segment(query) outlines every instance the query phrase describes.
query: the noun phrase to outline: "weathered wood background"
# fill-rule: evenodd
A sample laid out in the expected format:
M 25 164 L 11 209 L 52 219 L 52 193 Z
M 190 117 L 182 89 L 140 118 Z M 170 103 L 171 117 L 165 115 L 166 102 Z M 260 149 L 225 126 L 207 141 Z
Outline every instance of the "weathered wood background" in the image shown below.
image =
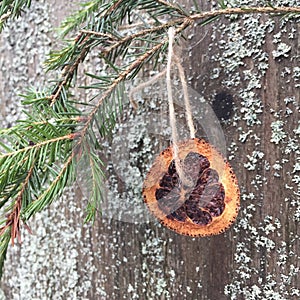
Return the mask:
M 76 188 L 71 189 L 46 212 L 39 214 L 30 224 L 34 235 L 24 232 L 23 244 L 10 249 L 1 286 L 6 299 L 200 299 L 218 300 L 227 299 L 300 299 L 299 267 L 300 253 L 299 231 L 300 211 L 300 147 L 299 97 L 300 77 L 299 21 L 286 22 L 263 15 L 221 19 L 203 28 L 195 27 L 189 34 L 184 51 L 186 70 L 191 87 L 206 99 L 226 120 L 220 120 L 226 139 L 227 155 L 237 175 L 241 191 L 241 207 L 237 222 L 224 234 L 207 238 L 192 238 L 179 235 L 162 227 L 155 222 L 136 224 L 108 218 L 99 218 L 94 226 L 83 225 L 84 205 Z M 42 86 L 47 77 L 42 67 L 45 56 L 57 43 L 53 29 L 70 10 L 71 5 L 53 1 L 34 1 L 31 10 L 15 23 L 10 23 L 0 37 L 0 106 L 3 127 L 13 123 L 21 116 L 18 94 L 29 85 Z M 300 5 L 299 0 L 287 1 L 291 5 Z M 204 4 L 203 9 L 211 9 L 213 4 Z M 280 0 L 278 4 L 287 4 L 286 0 Z

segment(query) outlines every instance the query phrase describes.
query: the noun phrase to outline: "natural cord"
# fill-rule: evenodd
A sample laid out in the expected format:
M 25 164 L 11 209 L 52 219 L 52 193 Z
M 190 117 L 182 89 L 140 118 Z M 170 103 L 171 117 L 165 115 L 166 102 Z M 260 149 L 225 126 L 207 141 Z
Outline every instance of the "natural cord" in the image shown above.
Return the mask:
M 184 186 L 189 186 L 193 184 L 193 182 L 186 175 L 181 161 L 179 156 L 178 135 L 176 121 L 172 88 L 171 72 L 172 70 L 172 61 L 175 60 L 179 72 L 179 76 L 182 84 L 185 106 L 186 116 L 191 138 L 195 138 L 195 132 L 192 117 L 188 92 L 183 68 L 180 63 L 178 58 L 175 56 L 173 48 L 174 41 L 175 35 L 175 31 L 173 27 L 170 27 L 168 31 L 169 42 L 166 76 L 167 93 L 169 112 L 169 117 L 171 130 L 172 146 L 173 156 L 176 168 L 178 174 L 180 179 Z
M 195 127 L 194 127 L 192 114 L 191 107 L 190 103 L 188 89 L 188 85 L 185 76 L 184 69 L 181 64 L 179 60 L 178 56 L 174 55 L 174 59 L 176 63 L 177 69 L 178 67 L 179 77 L 181 82 L 184 100 L 186 117 L 191 139 L 195 138 Z
M 171 130 L 172 146 L 173 156 L 175 163 L 176 169 L 178 173 L 180 179 L 184 182 L 185 178 L 182 166 L 180 160 L 179 156 L 178 141 L 178 136 L 176 123 L 176 119 L 174 105 L 172 87 L 171 75 L 171 71 L 173 52 L 173 46 L 175 35 L 175 31 L 173 27 L 170 27 L 168 31 L 168 53 L 167 66 L 166 77 L 167 93 L 169 113 L 169 117 Z

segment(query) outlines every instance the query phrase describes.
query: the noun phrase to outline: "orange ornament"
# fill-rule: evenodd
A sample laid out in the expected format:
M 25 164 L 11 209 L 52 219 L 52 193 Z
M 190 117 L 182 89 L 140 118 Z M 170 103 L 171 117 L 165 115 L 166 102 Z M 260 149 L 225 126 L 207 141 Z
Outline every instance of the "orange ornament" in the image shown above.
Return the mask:
M 184 185 L 177 172 L 173 156 L 172 146 L 165 149 L 155 160 L 145 179 L 143 187 L 143 198 L 149 209 L 159 220 L 163 225 L 180 234 L 192 236 L 204 236 L 220 234 L 234 222 L 238 213 L 240 200 L 240 195 L 236 177 L 230 165 L 215 148 L 205 141 L 196 138 L 182 142 L 178 144 L 178 155 L 184 174 L 191 184 Z

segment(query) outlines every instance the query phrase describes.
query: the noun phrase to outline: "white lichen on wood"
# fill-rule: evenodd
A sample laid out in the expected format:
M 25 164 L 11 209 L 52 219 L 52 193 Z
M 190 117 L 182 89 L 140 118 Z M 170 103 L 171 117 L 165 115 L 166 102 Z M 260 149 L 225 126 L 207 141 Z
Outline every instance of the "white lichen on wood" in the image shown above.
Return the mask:
M 229 299 L 295 299 L 300 297 L 300 287 L 297 278 L 299 271 L 299 236 L 296 231 L 285 232 L 282 214 L 267 207 L 274 202 L 280 202 L 283 213 L 289 212 L 289 225 L 296 228 L 300 221 L 300 178 L 299 169 L 300 151 L 299 147 L 300 123 L 290 124 L 289 120 L 299 113 L 299 98 L 287 90 L 283 99 L 272 98 L 273 103 L 279 104 L 270 111 L 261 95 L 265 88 L 270 93 L 273 87 L 264 81 L 271 63 L 287 60 L 293 61 L 293 48 L 298 24 L 291 23 L 288 27 L 276 28 L 274 20 L 260 16 L 245 16 L 233 22 L 217 23 L 213 30 L 213 36 L 221 36 L 220 40 L 214 40 L 209 49 L 218 48 L 218 54 L 213 57 L 218 66 L 213 69 L 208 76 L 211 81 L 223 79 L 222 86 L 235 91 L 236 99 L 241 102 L 232 123 L 237 131 L 237 139 L 229 143 L 229 156 L 251 184 L 245 189 L 246 183 L 241 180 L 242 199 L 241 212 L 232 232 L 235 241 L 234 258 L 231 281 L 226 278 L 225 296 Z M 36 216 L 35 221 L 30 223 L 34 235 L 24 234 L 22 248 L 10 248 L 4 279 L 10 299 L 88 299 L 92 290 L 95 299 L 114 299 L 121 293 L 124 299 L 140 299 L 144 294 L 150 299 L 176 299 L 177 294 L 171 288 L 175 286 L 189 298 L 205 289 L 206 278 L 199 278 L 194 282 L 190 278 L 191 274 L 180 274 L 179 269 L 188 259 L 177 261 L 178 245 L 172 240 L 163 240 L 164 230 L 158 225 L 151 227 L 136 225 L 135 230 L 126 236 L 126 224 L 121 222 L 115 226 L 104 217 L 101 229 L 105 228 L 105 233 L 82 225 L 83 217 L 82 207 L 78 204 L 74 194 L 71 190 L 47 211 Z M 13 123 L 19 118 L 21 112 L 15 102 L 11 102 L 27 83 L 43 83 L 42 61 L 50 48 L 51 17 L 45 8 L 46 0 L 33 3 L 33 14 L 23 16 L 23 20 L 7 28 L 2 37 L 0 64 L 1 84 L 5 83 L 6 98 L 1 98 L 0 104 L 6 115 L 6 125 Z M 154 154 L 151 136 L 143 129 L 145 120 L 142 115 L 134 117 L 127 125 L 121 125 L 117 130 L 124 126 L 124 134 L 116 135 L 114 143 L 118 146 L 118 139 L 127 138 L 129 152 L 128 161 L 114 162 L 114 167 L 119 167 L 120 175 L 131 191 L 130 195 L 133 206 L 138 203 L 143 174 L 135 165 L 146 155 L 149 161 L 143 162 L 146 169 Z M 118 178 L 111 176 L 112 192 L 111 199 L 115 198 L 107 217 L 117 220 L 124 218 L 123 211 L 118 211 L 124 197 L 117 189 Z M 292 63 L 279 70 L 283 85 L 293 84 L 300 88 L 300 68 Z M 276 150 L 272 158 L 260 144 L 267 138 L 259 133 L 263 122 L 264 114 L 271 115 L 272 121 L 264 130 L 270 144 Z M 231 6 L 242 6 L 252 4 L 265 4 L 265 1 L 229 0 Z M 299 1 L 277 0 L 273 5 L 297 5 Z M 263 189 L 267 186 L 274 190 L 271 199 L 264 198 Z M 166 124 L 162 124 L 163 132 L 152 132 L 153 135 L 170 136 Z M 148 101 L 149 109 L 157 109 L 157 102 L 149 97 Z M 154 122 L 164 122 L 165 114 L 157 114 Z M 202 266 L 191 266 L 197 277 L 201 272 Z M 115 283 L 125 281 L 125 288 L 120 292 Z M 15 59 L 11 62 L 5 61 L 8 50 Z M 277 183 L 287 191 L 286 197 L 277 189 Z M 271 49 L 266 49 L 266 37 L 275 44 L 269 44 Z M 274 264 L 279 269 L 269 270 L 267 264 Z M 15 74 L 8 82 L 4 74 Z M 123 140 L 114 151 L 122 151 Z M 37 61 L 34 71 L 28 67 Z M 257 214 L 262 214 L 262 219 L 258 222 Z M 195 252 L 195 262 L 201 254 Z M 119 279 L 119 273 L 127 276 Z M 30 22 L 38 27 L 29 27 Z M 185 243 L 198 243 L 193 240 Z

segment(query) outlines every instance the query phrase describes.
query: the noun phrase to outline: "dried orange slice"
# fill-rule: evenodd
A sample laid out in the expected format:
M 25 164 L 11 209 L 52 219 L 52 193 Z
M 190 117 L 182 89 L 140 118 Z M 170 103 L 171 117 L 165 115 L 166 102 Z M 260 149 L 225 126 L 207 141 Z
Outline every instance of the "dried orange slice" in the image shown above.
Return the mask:
M 196 138 L 181 142 L 178 146 L 178 154 L 183 171 L 186 176 L 192 184 L 187 185 L 179 178 L 173 157 L 172 147 L 165 149 L 155 160 L 145 179 L 143 187 L 143 198 L 149 209 L 159 220 L 162 224 L 180 234 L 194 236 L 205 236 L 219 234 L 229 227 L 234 221 L 238 213 L 240 200 L 240 195 L 236 177 L 230 165 L 215 148 L 205 141 Z

